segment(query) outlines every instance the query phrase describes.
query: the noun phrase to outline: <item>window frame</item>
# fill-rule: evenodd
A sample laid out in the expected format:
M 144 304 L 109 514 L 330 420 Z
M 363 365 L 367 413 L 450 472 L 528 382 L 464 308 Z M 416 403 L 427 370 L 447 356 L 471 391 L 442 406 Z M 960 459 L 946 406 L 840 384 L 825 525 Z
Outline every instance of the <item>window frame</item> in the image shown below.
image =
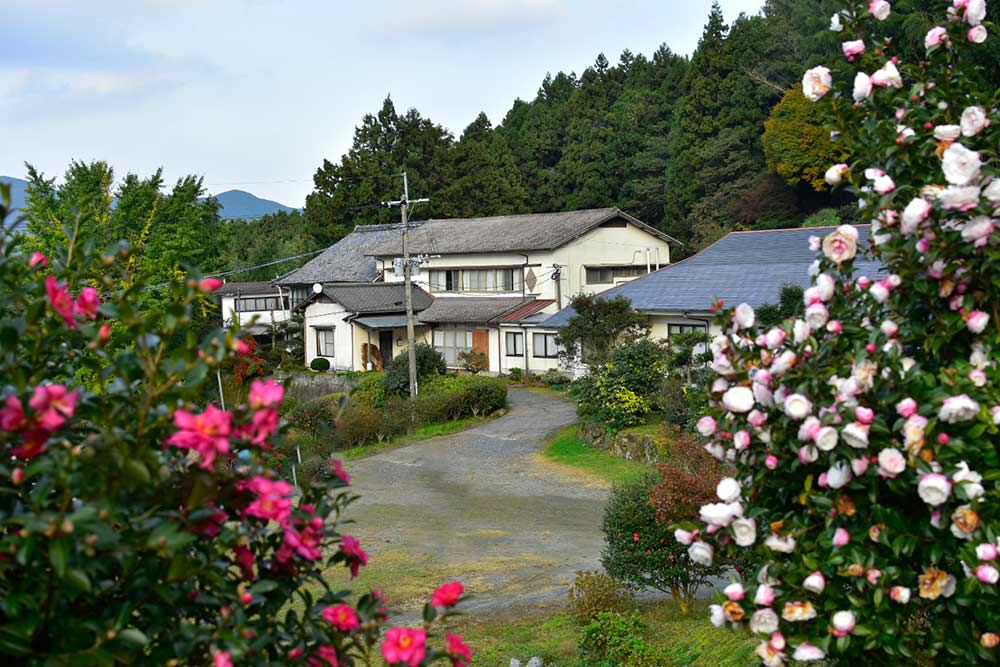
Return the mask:
M 640 264 L 629 264 L 627 265 L 593 266 L 585 266 L 585 282 L 589 285 L 599 285 L 614 284 L 615 280 L 623 278 L 634 278 L 649 274 L 646 267 Z M 602 273 L 607 272 L 610 280 L 603 280 L 604 275 L 599 275 L 597 280 L 591 280 L 592 272 Z
M 667 323 L 667 329 L 668 339 L 670 336 L 688 333 L 707 333 L 707 324 L 703 323 L 699 324 L 683 323 Z
M 505 356 L 524 358 L 524 332 L 508 331 L 505 334 Z M 511 351 L 511 341 L 514 340 L 514 352 Z
M 524 286 L 522 267 L 489 267 L 491 268 L 433 269 L 429 270 L 428 286 L 431 293 L 502 294 L 521 292 Z
M 461 352 L 471 352 L 473 348 L 473 333 L 471 329 L 446 328 L 432 330 L 431 342 L 434 349 L 439 351 L 445 357 L 446 365 L 450 368 L 457 368 L 461 365 L 458 357 Z M 460 335 L 464 335 L 467 346 L 463 345 L 458 345 Z M 439 333 L 442 340 L 441 344 L 438 341 Z M 447 344 L 450 336 L 452 344 Z
M 335 358 L 336 346 L 335 336 L 336 326 L 325 326 L 323 327 L 314 327 L 316 334 L 316 356 L 330 359 Z M 325 354 L 327 346 L 325 338 L 325 334 L 330 334 L 329 345 L 332 349 L 331 354 Z
M 559 347 L 556 341 L 557 334 L 553 333 L 539 332 L 532 332 L 532 357 L 540 359 L 554 359 L 559 357 Z M 537 337 L 543 337 L 542 354 L 539 354 L 539 347 L 537 344 Z M 554 354 L 549 354 L 549 340 L 553 349 Z

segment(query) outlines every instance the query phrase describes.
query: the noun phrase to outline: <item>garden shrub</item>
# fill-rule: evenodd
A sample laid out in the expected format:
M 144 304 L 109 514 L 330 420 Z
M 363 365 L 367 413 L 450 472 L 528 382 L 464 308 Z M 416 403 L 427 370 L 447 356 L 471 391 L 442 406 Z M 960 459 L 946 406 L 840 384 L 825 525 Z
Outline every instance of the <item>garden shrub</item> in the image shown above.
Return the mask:
M 590 416 L 600 421 L 614 431 L 643 423 L 652 409 L 651 398 L 661 386 L 666 370 L 666 360 L 664 348 L 660 343 L 647 338 L 641 338 L 617 346 L 606 364 L 592 368 L 589 381 L 576 383 L 579 394 L 578 411 L 583 415 Z
M 329 359 L 325 357 L 315 357 L 310 363 L 310 369 L 314 371 L 324 372 L 330 370 L 331 366 Z
M 522 376 L 523 372 L 521 368 L 517 367 L 512 368 L 508 369 L 508 374 L 512 382 L 516 383 L 520 383 L 522 380 Z
M 563 386 L 569 384 L 571 380 L 567 375 L 556 369 L 549 369 L 542 375 L 542 382 L 551 387 Z
M 568 593 L 568 608 L 570 613 L 579 624 L 585 625 L 590 623 L 599 612 L 623 612 L 634 608 L 633 601 L 627 590 L 615 579 L 603 573 L 595 571 L 578 571 Z
M 351 394 L 351 401 L 362 402 L 373 407 L 382 409 L 386 404 L 386 395 L 384 373 L 369 373 L 361 378 L 357 386 Z
M 487 355 L 482 352 L 468 351 L 470 352 L 463 352 L 457 355 L 463 369 L 473 374 L 484 372 L 489 370 L 489 364 Z
M 315 438 L 329 435 L 335 427 L 336 422 L 345 402 L 345 396 L 341 393 L 334 393 L 298 403 L 288 415 L 289 420 L 294 428 L 300 429 Z
M 711 577 L 721 574 L 721 567 L 705 567 L 691 562 L 687 557 L 685 548 L 673 539 L 674 524 L 671 516 L 660 517 L 651 500 L 655 488 L 664 481 L 659 472 L 651 471 L 646 475 L 613 487 L 606 506 L 602 526 L 605 538 L 605 545 L 601 555 L 602 564 L 609 575 L 634 589 L 652 588 L 671 594 L 679 606 L 686 611 L 698 587 L 709 583 Z M 694 494 L 701 487 L 695 487 Z
M 336 430 L 334 434 L 334 444 L 337 449 L 343 449 L 360 446 L 372 440 L 383 441 L 387 436 L 383 412 L 372 406 L 362 403 L 349 403 L 345 410 L 340 414 L 336 421 Z
M 861 217 L 871 224 L 871 246 L 860 245 L 856 227 L 842 226 L 810 241 L 817 257 L 803 315 L 766 331 L 747 304 L 720 311 L 717 322 L 725 333 L 714 341 L 713 407 L 698 427 L 711 453 L 732 460 L 737 471 L 717 488 L 717 501 L 702 507 L 700 522 L 676 534 L 695 562 L 710 564 L 726 553 L 752 551 L 767 565 L 748 585 L 727 589 L 725 602 L 712 608 L 713 623 L 747 624 L 761 640 L 756 652 L 768 664 L 823 661 L 837 665 L 987 665 L 1000 660 L 1000 596 L 998 592 L 1000 397 L 997 374 L 1000 245 L 994 220 L 1000 204 L 1000 126 L 996 97 L 995 25 L 983 25 L 984 1 L 929 4 L 937 24 L 917 47 L 920 63 L 897 57 L 904 40 L 888 34 L 882 21 L 892 10 L 888 2 L 850 2 L 837 17 L 850 58 L 806 72 L 804 93 L 819 104 L 854 159 L 826 172 L 830 185 L 846 184 L 859 198 Z M 865 277 L 856 262 L 866 255 L 880 260 L 883 270 Z
M 403 396 L 409 394 L 409 368 L 408 353 L 403 352 L 384 365 L 384 375 L 385 393 Z M 431 346 L 425 343 L 420 343 L 415 346 L 415 352 L 418 382 L 422 382 L 427 379 L 437 375 L 444 375 L 447 371 L 446 361 L 441 353 Z
M 273 666 L 295 664 L 343 664 L 380 651 L 393 656 L 399 634 L 411 633 L 421 646 L 410 666 L 460 658 L 458 643 L 449 639 L 447 653 L 437 625 L 410 630 L 394 627 L 383 634 L 388 612 L 379 594 L 330 590 L 327 579 L 331 566 L 346 567 L 355 575 L 368 559 L 357 540 L 342 532 L 349 477 L 341 469 L 297 490 L 278 476 L 283 426 L 277 414 L 285 388 L 272 381 L 252 381 L 246 402 L 222 408 L 198 403 L 215 381 L 214 371 L 242 347 L 236 330 L 214 331 L 200 339 L 185 327 L 220 280 L 175 279 L 157 286 L 157 309 L 143 310 L 148 286 L 128 273 L 133 257 L 124 244 L 96 256 L 86 241 L 71 234 L 67 249 L 48 257 L 23 250 L 21 239 L 0 234 L 0 495 L 0 554 L 0 663 L 9 665 L 111 665 Z M 95 389 L 77 383 L 77 369 L 92 370 L 102 382 Z M 444 610 L 427 604 L 423 618 L 433 621 Z M 3 185 L 0 194 L 6 207 L 10 189 Z M 112 325 L 122 333 L 119 340 L 110 339 Z M 72 219 L 58 227 L 74 230 Z
M 657 658 L 656 652 L 647 642 L 643 635 L 645 627 L 638 612 L 623 613 L 614 611 L 603 611 L 596 613 L 592 621 L 584 628 L 580 648 L 581 658 L 587 666 L 614 667 L 652 667 L 665 664 Z

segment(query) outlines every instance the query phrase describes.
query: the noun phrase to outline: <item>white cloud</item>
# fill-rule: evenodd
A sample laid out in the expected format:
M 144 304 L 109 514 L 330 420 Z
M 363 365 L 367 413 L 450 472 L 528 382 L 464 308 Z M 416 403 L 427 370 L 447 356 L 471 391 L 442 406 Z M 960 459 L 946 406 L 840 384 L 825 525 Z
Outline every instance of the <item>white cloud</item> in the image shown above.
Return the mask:
M 398 31 L 431 33 L 438 32 L 489 30 L 504 25 L 517 24 L 521 26 L 543 23 L 559 17 L 565 8 L 563 0 L 442 0 L 416 3 L 400 0 L 390 3 L 377 25 L 384 30 L 394 32 Z

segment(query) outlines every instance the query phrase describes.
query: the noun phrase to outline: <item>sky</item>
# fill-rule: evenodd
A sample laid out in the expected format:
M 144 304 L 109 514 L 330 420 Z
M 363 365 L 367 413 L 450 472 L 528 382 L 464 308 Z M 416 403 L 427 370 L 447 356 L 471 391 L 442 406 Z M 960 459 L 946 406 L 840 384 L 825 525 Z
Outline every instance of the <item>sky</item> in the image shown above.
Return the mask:
M 546 72 L 583 71 L 602 51 L 613 64 L 624 49 L 648 55 L 664 42 L 676 53 L 689 54 L 697 46 L 712 0 L 511 0 L 90 0 L 0 0 L 4 26 L 0 53 L 0 175 L 25 177 L 25 161 L 51 176 L 60 176 L 70 160 L 106 159 L 121 177 L 129 171 L 145 175 L 162 166 L 168 183 L 188 173 L 202 175 L 211 194 L 237 188 L 299 208 L 312 188 L 312 176 L 325 158 L 335 162 L 350 147 L 354 129 L 365 113 L 377 111 L 388 94 L 400 112 L 412 107 L 457 135 L 482 111 L 498 125 L 516 98 L 533 99 Z M 727 21 L 759 11 L 763 0 L 719 0 Z

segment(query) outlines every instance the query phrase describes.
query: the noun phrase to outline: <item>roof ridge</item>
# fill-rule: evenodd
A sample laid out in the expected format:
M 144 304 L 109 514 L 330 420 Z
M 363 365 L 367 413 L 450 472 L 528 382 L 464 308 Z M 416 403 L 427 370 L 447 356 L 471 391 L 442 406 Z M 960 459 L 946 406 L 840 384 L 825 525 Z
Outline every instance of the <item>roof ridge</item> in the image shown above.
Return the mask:
M 726 236 L 733 234 L 768 233 L 778 232 L 807 231 L 825 229 L 834 229 L 844 225 L 824 225 L 823 226 L 811 227 L 784 228 L 756 230 L 737 230 L 730 232 Z M 845 225 L 855 227 L 870 227 L 870 223 L 843 223 Z
M 535 217 L 565 215 L 603 211 L 619 211 L 618 207 L 594 207 L 592 208 L 576 209 L 565 211 L 559 211 L 519 213 L 484 216 L 440 218 L 428 218 L 422 222 L 449 222 L 462 221 L 485 220 L 500 218 Z

